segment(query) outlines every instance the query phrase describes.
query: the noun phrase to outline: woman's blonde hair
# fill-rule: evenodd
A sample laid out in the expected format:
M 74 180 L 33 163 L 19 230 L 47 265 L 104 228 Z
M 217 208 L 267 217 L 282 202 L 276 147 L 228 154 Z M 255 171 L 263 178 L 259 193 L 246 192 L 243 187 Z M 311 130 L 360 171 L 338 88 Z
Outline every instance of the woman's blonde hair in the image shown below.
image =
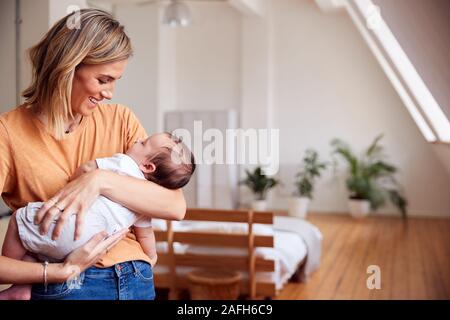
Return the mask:
M 99 64 L 113 62 L 128 59 L 132 54 L 131 41 L 124 31 L 124 27 L 107 12 L 95 9 L 82 9 L 66 16 L 58 21 L 47 33 L 39 43 L 31 48 L 29 52 L 33 70 L 32 83 L 23 93 L 26 102 L 36 112 L 46 114 L 49 130 L 60 140 L 64 135 L 64 122 L 73 118 L 71 103 L 72 82 L 77 67 L 82 64 Z

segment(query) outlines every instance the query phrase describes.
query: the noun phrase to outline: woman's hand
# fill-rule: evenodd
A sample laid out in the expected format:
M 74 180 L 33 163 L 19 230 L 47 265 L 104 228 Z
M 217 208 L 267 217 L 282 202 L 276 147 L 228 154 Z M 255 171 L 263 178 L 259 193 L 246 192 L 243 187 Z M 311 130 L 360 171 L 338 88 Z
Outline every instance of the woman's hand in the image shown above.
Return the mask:
M 40 229 L 41 234 L 47 234 L 52 222 L 57 219 L 56 224 L 52 235 L 52 239 L 57 239 L 66 221 L 72 214 L 76 214 L 75 240 L 79 239 L 82 231 L 85 212 L 92 204 L 100 194 L 99 170 L 95 170 L 84 174 L 69 183 L 63 188 L 53 197 L 45 203 L 37 213 L 35 217 L 35 224 L 40 224 Z
M 99 233 L 94 236 L 85 244 L 68 255 L 62 266 L 62 270 L 60 278 L 57 274 L 55 274 L 54 282 L 62 282 L 82 272 L 96 262 L 126 235 L 128 230 L 126 228 L 108 237 L 105 231 Z

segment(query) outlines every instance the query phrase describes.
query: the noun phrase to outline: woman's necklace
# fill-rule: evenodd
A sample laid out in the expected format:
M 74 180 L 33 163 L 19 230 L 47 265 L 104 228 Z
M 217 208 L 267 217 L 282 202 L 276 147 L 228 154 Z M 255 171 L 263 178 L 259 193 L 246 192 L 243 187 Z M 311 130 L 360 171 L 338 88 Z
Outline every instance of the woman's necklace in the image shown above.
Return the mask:
M 68 128 L 65 130 L 65 134 L 68 134 L 76 128 L 81 122 L 83 118 L 83 116 L 80 116 L 80 120 L 78 121 L 75 120 L 72 124 L 70 124 Z
M 65 134 L 69 134 L 72 131 L 82 122 L 83 118 L 83 116 L 79 115 L 77 115 L 72 123 L 64 130 Z M 32 111 L 34 112 L 41 123 L 45 126 L 47 126 L 48 121 L 44 114 L 33 109 Z M 78 119 L 79 117 L 79 121 Z

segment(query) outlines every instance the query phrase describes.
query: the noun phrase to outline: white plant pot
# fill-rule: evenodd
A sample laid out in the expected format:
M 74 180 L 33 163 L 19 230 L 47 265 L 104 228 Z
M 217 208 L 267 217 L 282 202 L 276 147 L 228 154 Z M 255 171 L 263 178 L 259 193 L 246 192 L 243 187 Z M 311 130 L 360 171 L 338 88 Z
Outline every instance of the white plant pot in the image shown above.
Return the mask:
M 293 197 L 288 200 L 288 212 L 289 216 L 301 218 L 305 219 L 306 218 L 310 199 L 306 197 Z
M 267 210 L 267 201 L 265 200 L 254 200 L 252 203 L 252 209 L 256 211 L 263 211 Z
M 363 218 L 365 217 L 369 214 L 370 210 L 370 202 L 366 200 L 361 200 L 349 199 L 349 202 L 348 200 L 350 214 L 355 218 Z

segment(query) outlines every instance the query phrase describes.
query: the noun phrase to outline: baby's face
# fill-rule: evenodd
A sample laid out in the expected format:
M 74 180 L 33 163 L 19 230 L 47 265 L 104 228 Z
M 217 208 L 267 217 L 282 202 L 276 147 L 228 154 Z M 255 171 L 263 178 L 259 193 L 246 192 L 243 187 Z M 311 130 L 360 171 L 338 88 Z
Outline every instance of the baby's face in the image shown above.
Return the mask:
M 146 139 L 138 139 L 129 149 L 126 154 L 132 158 L 140 165 L 146 163 L 147 157 L 160 148 L 165 147 L 173 147 L 174 143 L 166 134 L 162 133 L 152 135 Z

